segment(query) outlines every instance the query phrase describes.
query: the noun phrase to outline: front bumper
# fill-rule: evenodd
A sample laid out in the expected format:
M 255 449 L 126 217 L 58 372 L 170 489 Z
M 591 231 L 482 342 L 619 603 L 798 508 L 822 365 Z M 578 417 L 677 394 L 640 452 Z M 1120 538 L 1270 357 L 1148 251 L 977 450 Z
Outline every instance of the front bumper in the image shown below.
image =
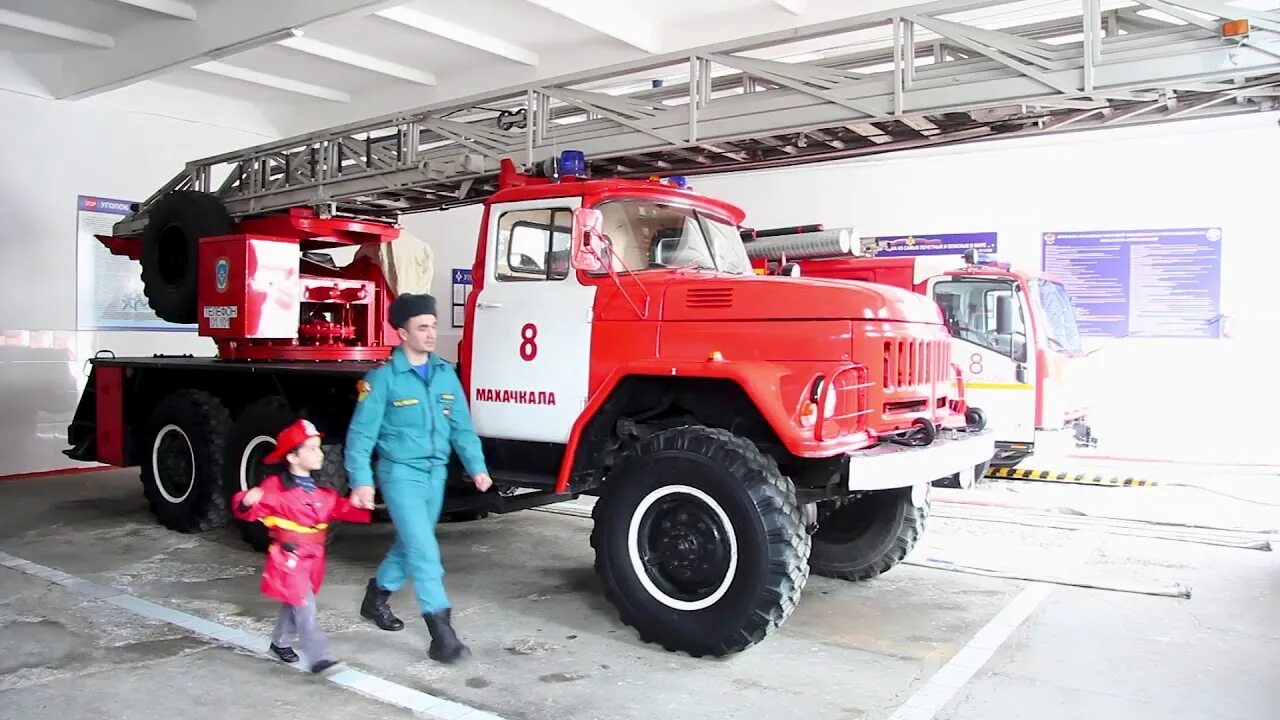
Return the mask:
M 943 430 L 928 446 L 912 447 L 887 442 L 876 447 L 850 453 L 847 468 L 847 486 L 850 491 L 881 490 L 925 484 L 960 473 L 972 473 L 976 466 L 990 461 L 995 453 L 995 440 L 991 430 L 975 431 Z

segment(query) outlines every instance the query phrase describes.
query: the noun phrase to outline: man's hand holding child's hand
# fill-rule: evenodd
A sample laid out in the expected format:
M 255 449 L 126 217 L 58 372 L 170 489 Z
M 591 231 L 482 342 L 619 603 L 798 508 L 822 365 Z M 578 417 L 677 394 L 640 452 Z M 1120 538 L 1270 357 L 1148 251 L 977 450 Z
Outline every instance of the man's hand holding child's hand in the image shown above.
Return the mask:
M 248 490 L 242 497 L 242 504 L 247 507 L 255 505 L 262 497 L 264 493 L 263 489 L 259 487 L 255 487 Z

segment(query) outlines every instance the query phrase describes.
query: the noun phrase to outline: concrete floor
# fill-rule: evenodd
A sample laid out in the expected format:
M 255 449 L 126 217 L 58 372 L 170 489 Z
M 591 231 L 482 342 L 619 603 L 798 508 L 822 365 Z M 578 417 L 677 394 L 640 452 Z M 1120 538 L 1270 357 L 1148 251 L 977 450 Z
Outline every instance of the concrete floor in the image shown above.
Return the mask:
M 724 661 L 696 660 L 641 643 L 602 598 L 592 571 L 586 518 L 531 511 L 440 528 L 458 627 L 476 654 L 465 666 L 443 668 L 425 658 L 426 633 L 407 591 L 392 600 L 408 627 L 403 633 L 382 633 L 357 617 L 364 583 L 391 540 L 390 526 L 345 526 L 335 542 L 320 604 L 322 622 L 342 659 L 368 674 L 512 720 L 792 717 L 834 720 L 935 717 L 945 720 L 1196 718 L 1218 720 L 1280 716 L 1280 688 L 1273 683 L 1280 663 L 1280 566 L 1274 553 L 1170 540 L 1012 524 L 1013 511 L 938 503 L 925 540 L 909 559 L 916 563 L 945 562 L 1014 574 L 1152 589 L 1180 584 L 1194 591 L 1189 599 L 1053 585 L 1008 636 L 935 713 L 909 712 L 903 704 L 930 694 L 947 666 L 1031 583 L 909 564 L 859 586 L 813 577 L 789 623 L 762 644 Z M 227 646 L 12 569 L 0 567 L 0 718 L 35 720 L 83 716 L 217 718 L 251 716 L 287 708 L 291 716 L 412 717 L 410 713 L 236 647 Z M 241 546 L 231 530 L 190 537 L 163 530 L 146 514 L 134 470 L 0 482 L 0 551 L 254 635 L 269 634 L 276 607 L 257 593 L 260 557 Z M 1071 506 L 1091 514 L 1149 515 L 1270 530 L 1280 525 L 1276 507 L 1247 503 L 1187 488 L 1116 489 L 1018 484 L 939 494 L 939 498 L 1044 508 Z M 1278 501 L 1280 478 L 1235 482 L 1236 493 Z M 1004 513 L 1001 521 L 957 517 L 976 510 Z

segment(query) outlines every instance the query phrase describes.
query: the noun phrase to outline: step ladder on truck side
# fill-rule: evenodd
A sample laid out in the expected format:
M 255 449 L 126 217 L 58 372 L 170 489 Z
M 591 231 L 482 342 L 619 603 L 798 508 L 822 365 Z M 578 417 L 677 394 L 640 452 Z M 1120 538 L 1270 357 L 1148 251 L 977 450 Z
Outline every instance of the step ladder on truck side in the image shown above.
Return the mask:
M 497 490 L 478 494 L 454 466 L 445 510 L 475 518 L 594 493 L 596 570 L 611 602 L 644 639 L 697 656 L 736 653 L 762 640 L 791 614 L 810 572 L 851 580 L 874 577 L 902 561 L 924 529 L 931 482 L 985 463 L 995 450 L 980 409 L 966 403 L 948 358 L 949 336 L 934 303 L 902 288 L 755 275 L 739 234 L 746 214 L 730 204 L 651 177 L 790 165 L 943 142 L 1260 109 L 1280 74 L 1276 15 L 1241 12 L 1245 26 L 1192 21 L 1177 26 L 1085 1 L 1083 15 L 1000 29 L 983 25 L 1013 2 L 949 0 L 719 44 L 398 113 L 193 162 L 100 239 L 110 250 L 139 260 L 146 294 L 158 316 L 216 340 L 217 357 L 96 358 L 68 437 L 73 459 L 140 467 L 144 493 L 158 521 L 178 531 L 206 530 L 228 523 L 227 496 L 260 481 L 274 432 L 300 414 L 325 430 L 334 464 L 324 479 L 343 489 L 342 443 L 363 374 L 385 362 L 399 341 L 386 310 L 398 290 L 381 248 L 405 248 L 396 219 L 406 213 L 485 203 L 457 368 L 466 396 L 429 395 L 427 403 L 386 404 L 383 421 L 398 427 L 420 414 L 439 420 L 470 412 Z M 908 366 L 882 362 L 885 342 L 918 349 Z M 1140 3 L 1180 14 L 1212 4 L 1205 0 Z M 356 261 L 340 267 L 323 250 L 357 245 Z M 242 526 L 246 539 L 261 547 L 264 536 Z M 885 48 L 852 48 L 882 35 Z M 1084 41 L 1052 44 L 1075 31 Z M 802 59 L 825 44 L 832 54 Z

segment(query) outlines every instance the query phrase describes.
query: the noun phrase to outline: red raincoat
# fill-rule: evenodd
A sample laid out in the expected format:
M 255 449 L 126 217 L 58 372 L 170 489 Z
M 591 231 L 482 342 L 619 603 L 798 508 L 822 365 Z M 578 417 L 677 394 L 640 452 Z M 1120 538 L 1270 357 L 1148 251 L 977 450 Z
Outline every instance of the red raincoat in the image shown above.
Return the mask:
M 353 507 L 347 499 L 330 489 L 321 487 L 310 492 L 273 474 L 258 485 L 265 491 L 258 503 L 246 509 L 240 505 L 246 491 L 237 492 L 231 501 L 234 516 L 247 521 L 261 521 L 268 527 L 271 540 L 261 582 L 261 593 L 286 604 L 298 606 L 303 604 L 308 593 L 317 594 L 323 581 L 326 565 L 325 542 L 328 524 L 333 521 L 371 522 L 371 511 Z

